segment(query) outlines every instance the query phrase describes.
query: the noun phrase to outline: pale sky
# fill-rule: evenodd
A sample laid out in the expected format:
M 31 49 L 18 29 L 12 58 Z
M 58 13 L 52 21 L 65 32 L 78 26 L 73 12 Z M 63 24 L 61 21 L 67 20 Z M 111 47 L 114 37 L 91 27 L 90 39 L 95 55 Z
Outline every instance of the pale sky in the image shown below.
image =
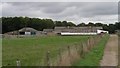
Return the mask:
M 119 2 L 119 0 L 0 0 L 3 2 Z
M 107 1 L 109 0 L 105 0 L 102 2 L 103 1 L 99 2 L 91 2 L 93 1 L 89 2 L 66 2 L 68 1 L 64 2 L 34 2 L 39 0 L 25 0 L 26 2 L 21 1 L 23 0 L 19 0 L 20 1 L 22 2 L 17 2 L 18 0 L 4 0 L 3 2 L 2 0 L 2 4 L 0 4 L 1 7 L 2 5 L 2 16 L 26 16 L 30 17 L 45 18 L 51 18 L 49 19 L 64 21 L 64 20 L 68 21 L 72 21 L 73 23 L 78 24 L 82 22 L 86 23 L 91 22 L 95 23 L 100 22 L 108 24 L 111 23 L 116 23 L 114 22 L 118 21 L 118 3 L 117 1 L 119 0 L 110 0 L 111 2 Z M 14 1 L 12 2 L 7 2 L 9 1 Z M 49 1 L 53 1 L 55 0 L 51 0 Z M 85 0 L 83 1 L 87 1 L 89 0 Z M 68 0 L 71 1 L 73 0 Z M 99 0 L 94 0 L 97 1 Z M 47 0 L 43 0 L 45 1 Z

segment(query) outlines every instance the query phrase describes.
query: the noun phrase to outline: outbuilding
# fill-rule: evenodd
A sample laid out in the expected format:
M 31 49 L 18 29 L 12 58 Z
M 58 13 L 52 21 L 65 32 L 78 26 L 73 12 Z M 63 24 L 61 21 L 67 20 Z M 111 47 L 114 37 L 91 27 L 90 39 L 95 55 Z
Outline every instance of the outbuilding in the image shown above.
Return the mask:
M 34 29 L 29 27 L 26 27 L 19 30 L 19 35 L 36 35 L 37 30 Z

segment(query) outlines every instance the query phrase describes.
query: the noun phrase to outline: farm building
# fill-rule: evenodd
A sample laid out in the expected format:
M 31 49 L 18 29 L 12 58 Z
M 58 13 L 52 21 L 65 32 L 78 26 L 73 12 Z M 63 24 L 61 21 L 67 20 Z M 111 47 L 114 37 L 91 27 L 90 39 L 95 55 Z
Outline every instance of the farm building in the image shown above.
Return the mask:
M 9 32 L 3 34 L 5 35 L 18 35 L 19 32 L 17 31 L 13 31 Z
M 36 35 L 37 32 L 38 31 L 32 28 L 26 27 L 19 30 L 19 35 Z
M 85 33 L 98 32 L 96 31 L 102 29 L 102 27 L 55 27 L 55 29 L 54 29 L 56 33 L 66 32 L 75 33 L 75 32 L 78 33 Z
M 96 35 L 98 31 L 99 30 L 103 28 L 101 27 L 93 27 L 87 26 L 89 27 L 55 27 L 54 32 L 58 34 L 65 35 Z

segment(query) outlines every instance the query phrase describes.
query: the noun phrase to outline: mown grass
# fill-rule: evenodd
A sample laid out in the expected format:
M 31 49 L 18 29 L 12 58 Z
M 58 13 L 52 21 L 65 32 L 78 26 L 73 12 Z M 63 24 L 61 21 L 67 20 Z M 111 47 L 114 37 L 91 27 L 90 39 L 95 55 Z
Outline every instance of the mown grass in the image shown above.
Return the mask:
M 44 37 L 40 37 L 26 38 L 18 38 L 10 39 L 4 38 L 2 42 L 2 65 L 5 66 L 8 64 L 12 65 L 10 66 L 15 66 L 16 64 L 16 59 L 20 59 L 22 66 L 39 66 L 43 64 L 44 64 L 46 52 L 48 51 L 52 52 L 52 56 L 56 56 L 57 51 L 56 53 L 56 51 L 60 48 L 63 48 L 69 45 L 72 45 L 79 44 L 79 43 L 88 39 L 88 36 L 53 36 L 47 37 L 48 36 Z
M 104 52 L 104 48 L 107 41 L 109 37 L 108 35 L 102 39 L 101 40 L 92 50 L 85 55 L 85 57 L 79 60 L 72 65 L 75 66 L 90 66 L 88 67 L 92 66 L 99 66 L 100 61 L 102 58 Z M 93 67 L 91 67 L 91 68 L 92 68 Z

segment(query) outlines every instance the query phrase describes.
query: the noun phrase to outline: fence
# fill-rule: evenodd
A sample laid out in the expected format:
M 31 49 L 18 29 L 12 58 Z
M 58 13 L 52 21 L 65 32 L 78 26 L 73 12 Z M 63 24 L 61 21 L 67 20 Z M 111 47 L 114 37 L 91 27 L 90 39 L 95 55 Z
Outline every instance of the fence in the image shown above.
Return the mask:
M 95 36 L 90 36 L 87 41 L 80 42 L 79 44 L 71 45 L 69 45 L 63 48 L 59 48 L 59 49 L 53 52 L 49 51 L 47 51 L 43 59 L 40 60 L 40 62 L 39 66 L 71 66 L 73 62 L 81 58 L 84 58 L 85 54 L 87 54 L 87 52 L 89 52 L 101 39 L 104 35 L 97 35 Z M 20 59 L 17 59 L 16 64 L 18 67 L 21 66 L 22 66 Z

